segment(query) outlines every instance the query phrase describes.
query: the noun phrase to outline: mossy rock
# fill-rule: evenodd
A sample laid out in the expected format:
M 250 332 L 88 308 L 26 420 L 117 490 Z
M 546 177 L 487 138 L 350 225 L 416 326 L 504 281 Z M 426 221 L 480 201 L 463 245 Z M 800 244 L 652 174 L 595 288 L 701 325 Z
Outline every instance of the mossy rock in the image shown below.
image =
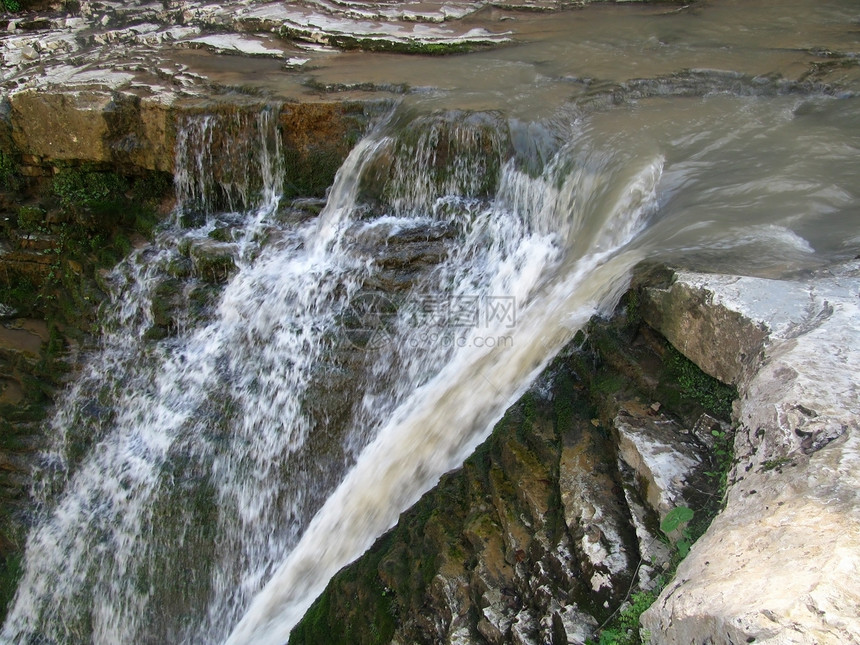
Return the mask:
M 190 246 L 189 251 L 195 274 L 205 281 L 214 284 L 224 284 L 237 269 L 233 255 L 233 246 L 228 244 L 208 242 Z
M 182 284 L 178 279 L 172 278 L 164 281 L 157 286 L 153 293 L 151 311 L 153 319 L 153 326 L 146 332 L 146 337 L 150 339 L 160 339 L 175 334 L 178 328 L 177 323 L 177 317 L 184 304 Z
M 17 214 L 17 224 L 20 229 L 27 232 L 34 232 L 38 231 L 46 225 L 46 211 L 38 206 L 26 205 L 19 208 Z

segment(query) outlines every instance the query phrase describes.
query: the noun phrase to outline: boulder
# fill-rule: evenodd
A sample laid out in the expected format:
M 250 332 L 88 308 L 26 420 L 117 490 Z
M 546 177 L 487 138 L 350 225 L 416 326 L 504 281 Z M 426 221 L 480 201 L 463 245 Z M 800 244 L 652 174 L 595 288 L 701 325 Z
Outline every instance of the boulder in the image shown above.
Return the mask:
M 193 265 L 195 274 L 205 281 L 218 284 L 223 283 L 237 270 L 234 259 L 235 245 L 206 239 L 190 247 L 190 255 Z
M 859 643 L 860 637 L 860 438 L 857 433 L 860 403 L 856 374 L 860 371 L 860 264 L 853 262 L 800 282 L 679 273 L 670 288 L 649 291 L 650 307 L 662 302 L 663 317 L 650 308 L 646 319 L 671 338 L 686 326 L 690 333 L 677 347 L 721 378 L 739 384 L 740 401 L 736 405 L 736 464 L 731 474 L 725 508 L 680 565 L 675 578 L 640 621 L 652 643 L 685 645 L 692 642 L 731 643 Z
M 46 91 L 26 90 L 10 95 L 12 134 L 14 145 L 27 156 L 38 158 L 42 164 L 83 160 L 88 162 L 132 164 L 149 170 L 172 171 L 174 162 L 174 142 L 173 121 L 167 106 L 158 101 L 144 101 L 131 94 L 97 90 Z
M 689 437 L 678 423 L 663 415 L 653 417 L 635 414 L 623 409 L 615 418 L 615 427 L 618 433 L 618 455 L 635 473 L 642 497 L 657 514 L 662 521 L 671 510 L 677 507 L 690 505 L 684 496 L 684 491 L 700 470 L 704 462 L 698 447 Z

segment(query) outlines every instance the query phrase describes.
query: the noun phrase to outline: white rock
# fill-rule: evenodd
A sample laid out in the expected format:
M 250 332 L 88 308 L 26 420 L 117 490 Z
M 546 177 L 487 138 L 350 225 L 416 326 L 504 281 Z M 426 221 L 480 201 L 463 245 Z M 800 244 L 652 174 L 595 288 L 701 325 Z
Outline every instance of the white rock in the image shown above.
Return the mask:
M 25 59 L 30 60 L 35 60 L 39 58 L 39 52 L 31 45 L 25 45 L 21 50 L 21 54 Z
M 619 434 L 619 456 L 632 469 L 643 484 L 643 497 L 662 520 L 675 507 L 688 505 L 683 495 L 684 488 L 702 462 L 690 443 L 682 443 L 682 428 L 672 421 L 664 417 L 649 418 L 632 416 L 622 413 L 617 416 L 614 422 Z
M 597 621 L 590 615 L 578 610 L 575 605 L 569 605 L 562 611 L 555 614 L 558 616 L 569 645 L 584 645 L 588 639 L 592 637 L 597 626 Z
M 677 289 L 697 315 L 726 320 L 726 311 L 742 315 L 736 322 L 768 330 L 762 359 L 736 367 L 741 399 L 736 411 L 740 422 L 736 438 L 737 459 L 726 507 L 680 565 L 675 580 L 643 616 L 642 624 L 651 634 L 651 642 L 670 645 L 695 642 L 788 644 L 792 643 L 843 644 L 860 643 L 860 384 L 860 265 L 854 263 L 807 282 L 784 282 L 746 278 L 731 281 L 721 276 L 683 276 Z M 688 296 L 700 294 L 698 309 Z

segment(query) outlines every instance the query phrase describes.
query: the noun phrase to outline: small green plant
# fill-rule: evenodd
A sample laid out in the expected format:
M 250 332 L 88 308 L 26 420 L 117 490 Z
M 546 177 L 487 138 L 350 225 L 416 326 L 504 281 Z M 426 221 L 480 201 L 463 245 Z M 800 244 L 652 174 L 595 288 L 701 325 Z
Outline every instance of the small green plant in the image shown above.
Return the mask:
M 642 591 L 631 595 L 629 604 L 614 617 L 607 626 L 602 629 L 595 645 L 639 645 L 641 641 L 639 630 L 639 622 L 641 614 L 649 608 L 657 598 L 657 593 L 653 591 Z M 594 645 L 594 641 L 587 642 Z
M 652 605 L 665 583 L 665 579 L 661 576 L 653 590 L 634 593 L 630 596 L 629 603 L 608 620 L 600 629 L 598 641 L 587 640 L 588 645 L 638 645 L 642 643 L 639 627 L 640 616 Z M 674 548 L 673 569 L 688 554 L 694 539 L 689 526 L 695 514 L 689 507 L 680 506 L 671 510 L 660 524 L 660 529 L 665 537 L 665 541 Z
M 674 348 L 668 346 L 667 364 L 673 377 L 678 384 L 683 395 L 695 401 L 711 414 L 718 418 L 730 419 L 732 410 L 732 403 L 736 396 L 736 390 L 701 371 L 697 366 Z
M 18 209 L 17 220 L 19 228 L 26 232 L 30 233 L 39 231 L 44 227 L 45 221 L 45 213 L 41 208 L 34 206 L 22 206 Z
M 680 506 L 669 511 L 663 520 L 660 525 L 660 529 L 676 550 L 679 560 L 684 558 L 689 552 L 693 540 L 688 525 L 694 516 L 694 511 L 688 507 Z M 676 533 L 680 530 L 680 534 Z
M 21 7 L 19 0 L 0 0 L 0 3 L 2 3 L 2 8 L 4 12 L 15 12 L 20 11 Z
M 761 472 L 768 472 L 774 470 L 781 472 L 782 467 L 792 463 L 792 459 L 788 457 L 779 457 L 775 459 L 767 460 L 761 464 Z
M 123 196 L 127 189 L 127 184 L 121 176 L 112 172 L 101 172 L 75 168 L 66 168 L 56 175 L 53 182 L 53 192 L 58 198 L 62 206 L 69 209 L 75 209 L 83 207 L 90 207 L 100 202 L 111 201 L 116 201 Z
M 716 481 L 717 494 L 718 500 L 723 501 L 728 484 L 728 475 L 734 462 L 734 452 L 733 437 L 726 432 L 721 430 L 712 430 L 711 434 L 714 438 L 714 447 L 713 451 L 715 468 L 711 471 L 707 471 L 704 475 Z

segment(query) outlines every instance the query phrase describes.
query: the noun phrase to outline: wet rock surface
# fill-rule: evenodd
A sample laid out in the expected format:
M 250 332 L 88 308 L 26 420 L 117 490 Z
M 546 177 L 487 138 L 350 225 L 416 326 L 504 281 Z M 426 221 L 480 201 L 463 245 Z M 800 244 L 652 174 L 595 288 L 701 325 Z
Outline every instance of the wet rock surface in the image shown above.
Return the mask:
M 359 616 L 373 615 L 382 642 L 495 643 L 585 642 L 630 590 L 648 590 L 674 557 L 665 540 L 656 539 L 658 523 L 679 506 L 701 509 L 720 501 L 707 471 L 714 467 L 715 437 L 734 436 L 735 462 L 728 479 L 725 507 L 677 568 L 677 573 L 642 619 L 643 638 L 654 643 L 716 642 L 849 643 L 859 639 L 856 618 L 857 489 L 854 438 L 856 427 L 856 322 L 860 272 L 855 262 L 794 281 L 678 272 L 670 286 L 644 288 L 641 309 L 646 320 L 713 372 L 738 383 L 740 398 L 734 404 L 735 431 L 698 404 L 671 394 L 673 351 L 650 327 L 593 326 L 586 346 L 570 346 L 496 426 L 491 438 L 458 471 L 449 474 L 363 556 L 336 576 L 293 633 L 291 643 L 324 642 L 326 633 L 362 642 L 367 628 Z M 737 351 L 738 337 L 756 347 L 743 357 Z M 701 333 L 677 333 L 693 319 Z
M 396 642 L 583 642 L 632 589 L 650 589 L 670 557 L 655 528 L 674 506 L 701 504 L 714 429 L 724 425 L 676 389 L 663 342 L 645 327 L 619 337 L 595 329 L 587 351 L 573 346 L 499 425 L 492 439 L 458 472 L 449 475 L 361 560 L 340 574 L 294 636 L 301 642 L 363 642 L 382 634 Z M 20 185 L 2 194 L 4 236 L 0 258 L 7 286 L 22 283 L 38 288 L 60 268 L 65 281 L 85 284 L 65 306 L 74 312 L 89 311 L 98 294 L 96 248 L 56 260 L 60 225 L 72 222 L 115 236 L 117 212 L 86 205 L 71 215 L 48 202 L 37 219 L 45 231 L 20 234 L 21 206 L 68 168 L 95 163 L 87 172 L 135 177 L 144 170 L 174 172 L 177 123 L 213 113 L 243 123 L 274 102 L 285 159 L 286 194 L 321 197 L 372 110 L 350 101 L 356 93 L 377 99 L 418 91 L 401 82 L 310 81 L 296 73 L 347 50 L 440 54 L 505 45 L 515 37 L 513 9 L 556 9 L 568 2 L 428 3 L 81 2 L 75 14 L 56 11 L 10 18 L 2 43 L 0 150 Z M 645 622 L 657 642 L 690 642 L 708 637 L 717 642 L 857 642 L 857 593 L 856 426 L 856 269 L 796 282 L 684 274 L 669 288 L 648 290 L 642 306 L 645 320 L 710 375 L 739 387 L 744 398 L 736 406 L 738 458 L 725 511 L 691 554 Z M 11 570 L 26 516 L 32 459 L 41 442 L 39 424 L 76 341 L 62 319 L 45 330 L 8 302 L 0 302 L 1 493 L 14 530 L 0 535 L 0 557 Z M 566 77 L 561 80 L 585 94 L 584 104 L 598 110 L 620 101 L 672 94 L 836 92 L 826 84 L 858 67 L 855 55 L 813 47 L 801 55 L 795 75 L 786 79 L 695 69 L 621 84 Z M 383 269 L 367 292 L 406 292 L 422 272 L 445 256 L 449 232 L 441 228 L 368 242 L 368 252 Z M 203 307 L 234 268 L 228 244 L 211 244 L 176 268 L 176 278 L 202 278 Z M 360 353 L 345 350 L 343 362 L 323 375 L 314 414 L 342 416 L 353 402 L 339 394 L 364 367 Z M 185 293 L 168 281 L 153 317 L 152 338 L 171 336 Z M 256 76 L 278 76 L 274 88 Z M 113 242 L 127 251 L 129 240 L 118 236 Z M 334 444 L 318 447 L 339 454 Z
M 662 340 L 619 323 L 594 325 L 586 345 L 571 344 L 496 426 L 491 437 L 458 470 L 448 474 L 360 559 L 340 571 L 293 632 L 290 643 L 357 642 L 438 643 L 585 643 L 633 590 L 648 590 L 669 562 L 670 555 L 656 528 L 670 505 L 702 505 L 697 496 L 714 488 L 701 471 L 712 466 L 707 448 L 691 433 L 700 410 L 696 405 L 654 405 L 656 392 L 672 385 L 659 355 Z M 636 370 L 635 379 L 620 375 Z
M 427 79 L 404 74 L 399 57 L 390 68 L 381 60 L 366 65 L 353 51 L 418 54 L 449 54 L 532 42 L 549 24 L 534 23 L 535 9 L 557 11 L 581 6 L 589 2 L 331 2 L 318 0 L 287 3 L 232 1 L 214 4 L 189 0 L 160 3 L 138 0 L 130 3 L 83 1 L 72 11 L 55 6 L 53 10 L 10 16 L 0 43 L 0 151 L 24 160 L 25 174 L 50 174 L 57 161 L 85 160 L 167 171 L 173 170 L 176 115 L 221 105 L 240 106 L 285 101 L 296 105 L 285 114 L 285 126 L 297 137 L 310 138 L 328 154 L 335 140 L 345 133 L 310 126 L 317 113 L 306 104 L 339 104 L 351 100 L 373 101 L 399 99 L 403 94 L 447 93 L 452 86 L 444 65 L 426 66 Z M 526 85 L 560 84 L 553 94 L 581 98 L 586 106 L 603 107 L 624 100 L 669 93 L 700 96 L 708 92 L 759 93 L 772 94 L 815 91 L 838 92 L 840 84 L 856 81 L 857 56 L 824 42 L 797 53 L 797 60 L 779 63 L 787 72 L 783 77 L 770 69 L 743 71 L 704 69 L 688 60 L 656 69 L 652 75 L 624 74 L 617 78 L 581 78 L 569 70 L 542 71 Z M 660 7 L 658 3 L 647 17 L 674 16 L 690 7 Z M 389 70 L 386 77 L 369 73 L 374 66 Z M 308 152 L 307 146 L 295 146 L 299 160 Z M 313 178 L 315 161 L 301 172 Z M 772 46 L 773 51 L 789 51 L 781 42 Z M 578 28 L 568 11 L 565 24 Z

